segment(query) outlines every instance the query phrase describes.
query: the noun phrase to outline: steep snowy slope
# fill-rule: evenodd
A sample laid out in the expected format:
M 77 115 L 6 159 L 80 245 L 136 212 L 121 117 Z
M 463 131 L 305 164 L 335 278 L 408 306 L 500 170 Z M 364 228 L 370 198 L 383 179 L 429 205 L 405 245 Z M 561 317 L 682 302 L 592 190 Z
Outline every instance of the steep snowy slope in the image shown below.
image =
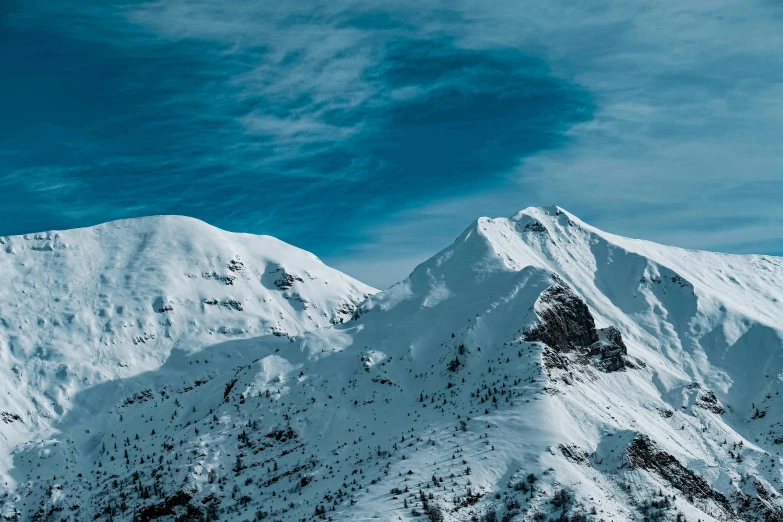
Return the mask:
M 358 303 L 374 290 L 322 264 L 315 256 L 270 237 L 228 233 L 191 218 L 168 216 L 118 221 L 90 228 L 0 238 L 0 285 L 4 297 L 0 301 L 0 413 L 3 417 L 0 447 L 43 429 L 73 407 L 72 399 L 79 391 L 105 381 L 117 382 L 145 371 L 157 369 L 175 348 L 193 352 L 226 339 L 261 336 L 265 334 L 290 335 L 349 319 Z
M 346 323 L 281 337 L 269 335 L 190 346 L 180 343 L 163 364 L 121 379 L 83 387 L 50 434 L 16 448 L 4 503 L 5 517 L 20 520 L 542 520 L 567 517 L 573 520 L 783 520 L 782 476 L 783 412 L 780 394 L 783 366 L 783 259 L 766 256 L 733 256 L 673 248 L 603 233 L 557 207 L 525 209 L 509 219 L 478 219 L 452 245 L 415 269 L 408 279 L 367 299 Z

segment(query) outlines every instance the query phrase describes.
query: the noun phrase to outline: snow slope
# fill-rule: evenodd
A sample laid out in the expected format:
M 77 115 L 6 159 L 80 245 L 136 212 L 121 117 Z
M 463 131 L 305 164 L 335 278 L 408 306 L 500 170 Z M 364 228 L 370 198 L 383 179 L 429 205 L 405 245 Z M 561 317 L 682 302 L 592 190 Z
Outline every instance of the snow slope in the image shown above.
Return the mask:
M 214 270 L 173 268 L 182 284 L 158 285 L 140 300 L 158 318 L 152 301 L 173 302 L 176 342 L 164 343 L 166 327 L 158 324 L 156 365 L 135 354 L 132 340 L 120 344 L 120 330 L 88 329 L 91 335 L 119 342 L 104 349 L 119 359 L 137 361 L 132 370 L 80 384 L 88 376 L 106 370 L 81 348 L 58 343 L 66 368 L 81 378 L 47 423 L 28 415 L 1 426 L 6 437 L 21 422 L 41 425 L 8 446 L 11 459 L 3 514 L 12 520 L 783 520 L 780 389 L 783 376 L 783 259 L 692 251 L 606 234 L 559 208 L 527 208 L 508 219 L 478 219 L 453 244 L 419 266 L 404 282 L 370 296 L 356 309 L 354 299 L 372 291 L 331 270 L 314 281 L 340 281 L 337 294 L 300 293 L 313 307 L 299 311 L 297 322 L 278 322 L 266 307 L 242 307 L 259 325 L 232 336 L 201 330 L 214 308 L 197 305 L 207 299 L 228 300 L 200 274 Z M 305 253 L 271 261 L 272 248 L 231 252 L 213 263 L 226 268 L 236 254 L 250 271 L 250 260 L 280 264 L 290 275 L 310 270 L 294 263 L 316 261 Z M 39 278 L 49 270 L 31 268 L 28 276 L 38 275 L 38 288 L 27 287 L 32 303 L 68 280 L 73 297 L 94 286 L 64 278 L 59 284 Z M 36 360 L 35 350 L 24 352 L 25 372 L 44 367 L 37 390 L 69 389 L 56 381 L 55 367 Z M 133 301 L 145 271 L 135 268 L 133 281 L 112 294 Z M 21 300 L 15 317 L 37 317 L 32 304 Z M 258 270 L 252 284 L 279 297 Z M 30 347 L 44 324 L 20 336 Z M 124 270 L 94 269 L 113 282 Z M 139 245 L 138 234 L 126 234 L 121 241 Z M 184 232 L 165 236 L 185 246 Z M 287 331 L 288 337 L 268 334 L 270 328 Z M 70 345 L 86 333 L 71 333 Z M 175 263 L 161 254 L 157 263 Z
M 90 228 L 0 238 L 0 374 L 5 393 L 0 394 L 0 411 L 5 416 L 0 447 L 47 426 L 74 407 L 73 398 L 81 391 L 106 381 L 116 382 L 160 367 L 174 348 L 192 352 L 224 340 L 272 334 L 290 335 L 349 319 L 357 304 L 375 290 L 323 264 L 315 256 L 270 237 L 228 233 L 191 218 L 163 216 L 113 222 Z

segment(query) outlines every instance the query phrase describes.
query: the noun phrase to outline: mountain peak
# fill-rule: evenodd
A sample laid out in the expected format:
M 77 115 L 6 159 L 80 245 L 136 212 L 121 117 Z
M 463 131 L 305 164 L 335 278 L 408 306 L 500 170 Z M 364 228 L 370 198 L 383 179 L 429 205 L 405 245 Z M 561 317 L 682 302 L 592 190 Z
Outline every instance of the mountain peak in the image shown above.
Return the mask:
M 526 224 L 532 220 L 543 221 L 555 221 L 565 226 L 568 225 L 589 226 L 578 217 L 559 206 L 551 205 L 553 206 L 535 207 L 528 207 L 515 213 L 509 220 Z
M 339 520 L 436 520 L 440 521 L 572 519 L 637 520 L 780 520 L 783 515 L 783 459 L 776 457 L 781 440 L 783 376 L 783 259 L 759 256 L 732 256 L 674 248 L 600 232 L 559 207 L 532 207 L 507 218 L 478 218 L 449 246 L 417 267 L 407 280 L 379 293 L 325 266 L 315 258 L 272 238 L 229 233 L 188 218 L 160 217 L 119 221 L 87 229 L 5 238 L 0 256 L 0 281 L 9 298 L 0 301 L 0 382 L 8 383 L 0 396 L 0 509 L 7 520 L 109 520 L 200 519 Z
M 54 417 L 64 413 L 73 394 L 83 387 L 156 368 L 176 347 L 193 353 L 216 342 L 267 335 L 296 336 L 308 330 L 350 320 L 357 306 L 376 290 L 322 263 L 316 256 L 272 237 L 227 232 L 196 219 L 180 216 L 154 216 L 109 222 L 88 228 L 0 237 L 0 284 L 11 298 L 0 300 L 0 336 L 11 344 L 0 377 L 8 382 L 20 382 L 11 394 L 0 395 L 0 409 L 27 410 Z M 34 383 L 24 380 L 23 376 L 36 374 L 44 377 Z M 31 332 L 19 338 L 21 330 Z
M 224 231 L 197 218 L 180 215 L 150 215 L 112 220 L 94 225 L 69 229 L 58 229 L 5 236 L 9 238 L 18 237 L 29 238 L 53 236 L 63 233 L 71 234 L 96 232 L 106 230 L 128 229 L 139 231 L 152 231 L 158 229 L 172 228 L 189 230 L 193 232 L 204 233 L 208 231 Z

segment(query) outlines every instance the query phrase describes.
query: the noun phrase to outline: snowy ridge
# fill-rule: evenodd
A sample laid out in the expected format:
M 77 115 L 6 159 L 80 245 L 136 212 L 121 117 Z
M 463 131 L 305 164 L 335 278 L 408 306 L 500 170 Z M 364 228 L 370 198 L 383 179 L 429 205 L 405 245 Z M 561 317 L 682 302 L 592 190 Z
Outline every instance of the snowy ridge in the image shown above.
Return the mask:
M 0 238 L 0 279 L 6 297 L 0 301 L 0 381 L 7 383 L 0 397 L 0 411 L 6 416 L 0 446 L 22 440 L 39 429 L 47 432 L 49 424 L 74 407 L 73 398 L 82 390 L 106 381 L 117 381 L 160 367 L 174 347 L 190 352 L 226 339 L 253 337 L 266 334 L 291 335 L 351 318 L 355 306 L 374 290 L 322 264 L 315 256 L 270 237 L 228 233 L 191 218 L 164 216 L 112 222 L 89 228 Z
M 781 379 L 783 375 L 783 259 L 769 256 L 735 256 L 668 247 L 601 232 L 558 207 L 528 208 L 507 219 L 477 219 L 453 244 L 417 267 L 407 279 L 379 294 L 318 263 L 312 256 L 270 239 L 244 236 L 225 253 L 190 245 L 194 233 L 173 229 L 159 244 L 177 243 L 178 263 L 192 258 L 211 278 L 178 276 L 182 283 L 144 292 L 148 317 L 169 316 L 148 303 L 151 297 L 174 305 L 173 343 L 155 340 L 157 363 L 137 363 L 133 371 L 76 385 L 62 412 L 11 439 L 20 420 L 1 423 L 11 460 L 2 513 L 8 520 L 483 520 L 783 520 Z M 230 262 L 242 262 L 257 300 L 242 294 L 216 295 L 230 269 Z M 52 266 L 33 266 L 32 256 L 46 253 L 30 250 L 29 277 L 37 273 L 36 298 L 67 281 L 72 296 L 91 286 L 65 278 L 59 284 L 41 278 Z M 213 309 L 253 326 L 233 335 L 201 331 Z M 98 367 L 86 353 L 60 349 L 80 383 Z M 105 328 L 91 328 L 120 359 L 138 345 Z M 61 232 L 63 245 L 89 244 L 91 231 Z M 133 300 L 144 271 L 136 268 L 134 281 L 111 294 Z M 238 295 L 247 303 L 240 312 L 229 305 L 195 305 L 214 298 L 221 303 Z M 304 274 L 328 283 L 334 293 L 315 292 Z M 37 390 L 57 390 L 54 372 L 43 376 Z M 269 284 L 269 271 L 250 264 L 281 266 L 284 272 Z M 41 328 L 31 328 L 23 341 L 38 347 Z M 276 313 L 284 306 L 293 307 L 296 321 L 287 322 Z M 140 234 L 132 232 L 116 242 L 138 247 Z M 298 311 L 289 293 L 293 288 L 309 305 Z M 90 270 L 113 282 L 123 270 Z M 17 359 L 39 365 L 34 347 Z M 152 258 L 167 263 L 163 245 Z M 172 274 L 193 272 L 177 265 Z M 177 287 L 175 299 L 162 290 Z

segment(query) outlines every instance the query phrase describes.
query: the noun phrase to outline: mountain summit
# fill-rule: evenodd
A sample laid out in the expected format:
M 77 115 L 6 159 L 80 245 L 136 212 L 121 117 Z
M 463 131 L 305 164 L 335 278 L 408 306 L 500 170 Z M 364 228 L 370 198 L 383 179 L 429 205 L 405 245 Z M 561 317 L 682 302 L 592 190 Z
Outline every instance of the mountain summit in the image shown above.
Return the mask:
M 781 378 L 783 367 L 783 259 L 769 256 L 739 256 L 680 249 L 604 233 L 558 207 L 528 208 L 507 219 L 478 218 L 454 243 L 417 267 L 407 279 L 380 293 L 326 267 L 313 256 L 271 238 L 230 234 L 182 217 L 116 222 L 84 230 L 4 238 L 3 280 L 11 296 L 0 309 L 8 382 L 3 414 L 5 491 L 0 497 L 7 520 L 428 520 L 432 521 L 601 520 L 783 520 Z
M 288 336 L 350 319 L 357 305 L 375 290 L 325 265 L 313 255 L 271 237 L 229 233 L 192 218 L 173 216 L 159 216 L 118 221 L 83 229 L 49 232 L 0 238 L 0 282 L 6 297 L 0 301 L 0 379 L 6 386 L 0 397 L 0 412 L 4 412 L 2 450 L 6 450 L 40 430 L 48 432 L 53 422 L 80 404 L 73 401 L 81 391 L 109 381 L 122 388 L 124 380 L 144 372 L 157 370 L 175 348 L 190 353 L 226 340 L 272 335 Z

